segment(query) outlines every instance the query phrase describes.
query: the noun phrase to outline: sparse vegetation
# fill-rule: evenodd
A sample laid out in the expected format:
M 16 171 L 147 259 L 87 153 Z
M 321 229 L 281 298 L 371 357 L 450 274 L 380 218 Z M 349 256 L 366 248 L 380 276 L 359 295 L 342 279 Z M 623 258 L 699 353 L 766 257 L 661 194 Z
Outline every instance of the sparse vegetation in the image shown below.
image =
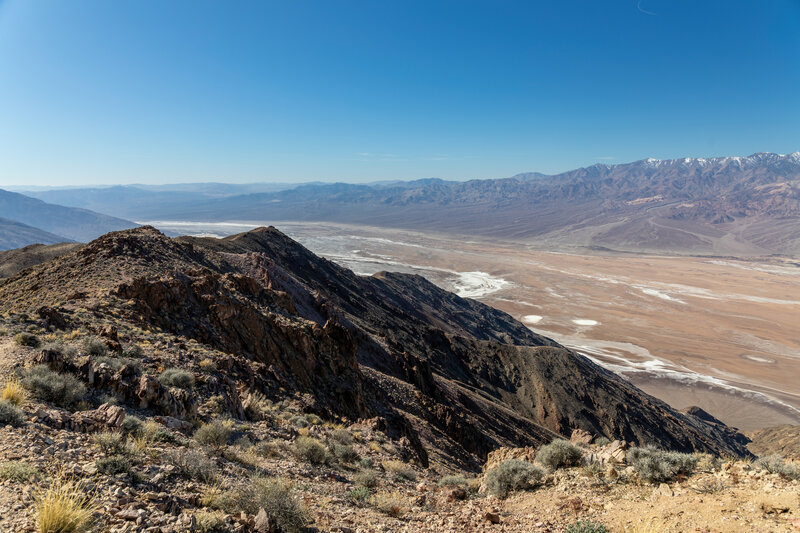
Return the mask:
M 579 466 L 583 453 L 580 449 L 567 441 L 562 439 L 555 439 L 549 444 L 541 447 L 537 452 L 536 457 L 536 461 L 545 466 L 551 470 L 555 470 L 559 468 L 566 467 Z
M 101 357 L 107 355 L 108 351 L 108 348 L 101 338 L 93 337 L 89 337 L 84 340 L 83 345 L 83 349 L 86 354 L 95 357 Z
M 129 415 L 124 418 L 121 426 L 121 430 L 125 433 L 132 436 L 137 436 L 141 434 L 143 430 L 143 424 L 142 420 L 134 416 Z
M 34 466 L 22 461 L 8 461 L 0 464 L 0 480 L 8 480 L 18 482 L 27 482 L 41 475 L 40 471 Z
M 168 368 L 161 373 L 158 380 L 164 385 L 187 389 L 191 389 L 194 385 L 195 380 L 191 372 L 177 368 Z
M 353 476 L 353 481 L 356 485 L 361 486 L 368 488 L 373 488 L 377 486 L 378 482 L 378 477 L 377 473 L 373 470 L 365 470 L 360 471 Z
M 114 475 L 122 473 L 131 473 L 132 469 L 132 464 L 129 458 L 119 455 L 115 455 L 108 457 L 100 458 L 95 462 L 97 470 L 99 473 L 107 475 Z
M 580 520 L 566 527 L 563 533 L 610 533 L 609 529 L 601 523 L 591 520 Z
M 223 533 L 228 531 L 224 513 L 219 511 L 198 510 L 194 515 L 197 530 L 203 533 Z
M 105 455 L 123 455 L 129 453 L 127 438 L 124 433 L 116 432 L 106 431 L 93 435 L 92 440 Z
M 500 463 L 486 473 L 484 480 L 489 493 L 500 498 L 505 498 L 511 491 L 530 489 L 540 482 L 544 476 L 544 471 L 529 462 L 516 459 L 509 459 Z
M 34 334 L 26 332 L 21 332 L 15 335 L 14 340 L 17 345 L 22 346 L 37 348 L 42 344 L 38 336 Z
M 449 475 L 441 478 L 438 482 L 438 486 L 443 487 L 452 486 L 463 487 L 467 487 L 467 480 L 463 476 L 459 475 Z
M 655 484 L 672 481 L 681 475 L 688 475 L 695 467 L 697 459 L 694 455 L 677 452 L 667 452 L 651 446 L 630 448 L 627 457 L 628 462 L 636 471 L 642 480 Z
M 334 442 L 329 447 L 332 455 L 338 462 L 350 464 L 359 460 L 359 456 L 355 449 L 350 444 L 341 444 Z
M 18 407 L 23 404 L 27 396 L 25 390 L 17 378 L 10 378 L 6 380 L 3 390 L 0 394 L 0 400 L 8 402 Z
M 46 491 L 39 497 L 37 506 L 38 516 L 38 533 L 82 533 L 88 530 L 92 522 L 94 507 L 91 497 L 81 483 L 70 480 L 60 475 L 50 483 Z
M 377 510 L 395 518 L 401 518 L 408 510 L 406 506 L 406 498 L 401 492 L 382 492 L 373 496 L 371 503 Z
M 398 460 L 389 460 L 382 463 L 383 466 L 386 471 L 393 474 L 398 481 L 415 481 L 417 478 L 417 474 L 411 465 Z
M 38 365 L 22 371 L 21 384 L 34 396 L 42 401 L 66 408 L 74 407 L 84 396 L 86 392 L 85 386 L 73 376 L 69 374 L 61 374 L 51 370 L 46 365 Z
M 212 447 L 216 449 L 220 449 L 227 444 L 233 431 L 232 424 L 230 421 L 222 421 L 218 419 L 203 425 L 195 431 L 194 439 L 202 445 Z
M 293 448 L 295 455 L 299 458 L 312 464 L 323 464 L 329 462 L 329 455 L 327 450 L 323 444 L 317 439 L 305 436 L 301 436 L 296 439 Z
M 163 455 L 166 462 L 176 467 L 181 474 L 190 479 L 197 479 L 206 483 L 214 482 L 218 474 L 217 464 L 214 461 L 198 450 L 186 449 L 180 449 L 170 450 Z
M 25 420 L 24 412 L 18 407 L 12 403 L 6 400 L 0 400 L 0 424 L 6 425 L 6 424 L 17 427 L 23 424 Z
M 800 479 L 800 469 L 795 465 L 786 462 L 782 456 L 778 455 L 760 456 L 754 463 L 755 466 L 773 474 L 778 474 L 787 479 L 793 480 Z
M 263 508 L 272 524 L 279 530 L 288 533 L 296 533 L 311 521 L 309 510 L 293 495 L 291 484 L 280 478 L 271 478 L 258 476 L 248 480 L 231 494 L 226 495 L 221 501 L 226 511 L 231 512 L 243 511 L 250 514 L 256 514 Z
M 368 487 L 362 486 L 358 486 L 348 492 L 348 499 L 357 504 L 366 504 L 371 496 L 371 491 Z

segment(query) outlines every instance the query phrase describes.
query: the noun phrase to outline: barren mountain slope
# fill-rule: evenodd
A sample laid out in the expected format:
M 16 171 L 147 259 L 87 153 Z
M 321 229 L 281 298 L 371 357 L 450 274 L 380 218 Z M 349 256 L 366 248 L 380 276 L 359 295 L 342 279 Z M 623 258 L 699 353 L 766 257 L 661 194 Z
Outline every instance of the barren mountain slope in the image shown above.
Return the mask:
M 150 227 L 109 234 L 86 246 L 0 282 L 0 311 L 33 311 L 43 306 L 59 306 L 67 321 L 110 322 L 163 331 L 253 361 L 257 366 L 243 374 L 251 387 L 274 398 L 290 394 L 304 395 L 310 411 L 354 419 L 381 416 L 393 434 L 405 436 L 423 465 L 431 452 L 472 468 L 498 445 L 530 445 L 549 441 L 555 432 L 567 436 L 576 428 L 630 441 L 654 443 L 668 448 L 736 455 L 747 454 L 745 438 L 731 429 L 690 414 L 680 413 L 589 361 L 532 332 L 501 311 L 452 295 L 417 276 L 387 273 L 364 278 L 316 256 L 273 228 L 263 228 L 222 240 L 184 238 L 171 240 Z M 238 412 L 235 380 L 222 387 L 226 405 Z

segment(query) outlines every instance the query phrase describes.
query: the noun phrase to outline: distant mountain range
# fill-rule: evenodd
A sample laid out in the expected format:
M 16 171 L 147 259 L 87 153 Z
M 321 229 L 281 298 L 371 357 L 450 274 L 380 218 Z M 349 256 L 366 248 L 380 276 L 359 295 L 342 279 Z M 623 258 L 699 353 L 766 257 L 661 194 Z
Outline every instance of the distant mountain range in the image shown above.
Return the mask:
M 305 184 L 291 189 L 243 193 L 235 186 L 183 185 L 180 189 L 128 187 L 34 191 L 27 194 L 58 203 L 118 214 L 138 221 L 179 220 L 205 222 L 222 221 L 326 221 L 485 236 L 538 243 L 550 247 L 583 247 L 635 251 L 725 255 L 800 254 L 800 152 L 787 155 L 759 152 L 748 157 L 690 158 L 667 160 L 647 159 L 620 165 L 595 165 L 551 176 L 537 173 L 520 174 L 509 178 L 457 182 L 434 179 L 368 184 Z
M 50 204 L 28 196 L 0 189 L 0 250 L 12 249 L 32 244 L 52 244 L 60 242 L 78 241 L 86 242 L 110 231 L 132 228 L 138 226 L 133 222 L 83 209 Z

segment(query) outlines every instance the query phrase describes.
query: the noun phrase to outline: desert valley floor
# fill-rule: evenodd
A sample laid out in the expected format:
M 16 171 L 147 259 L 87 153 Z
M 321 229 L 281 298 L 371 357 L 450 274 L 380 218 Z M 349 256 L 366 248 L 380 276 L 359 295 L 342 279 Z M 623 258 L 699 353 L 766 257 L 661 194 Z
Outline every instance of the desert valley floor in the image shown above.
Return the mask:
M 576 350 L 631 380 L 639 387 L 678 408 L 697 404 L 727 423 L 746 431 L 786 423 L 800 425 L 800 262 L 783 258 L 740 259 L 620 254 L 603 251 L 551 251 L 532 245 L 356 226 L 278 222 L 272 224 L 316 253 L 365 275 L 385 270 L 417 273 L 462 296 L 474 298 L 505 311 L 536 331 Z M 173 222 L 148 222 L 168 233 L 223 236 L 244 231 L 267 222 L 225 223 Z

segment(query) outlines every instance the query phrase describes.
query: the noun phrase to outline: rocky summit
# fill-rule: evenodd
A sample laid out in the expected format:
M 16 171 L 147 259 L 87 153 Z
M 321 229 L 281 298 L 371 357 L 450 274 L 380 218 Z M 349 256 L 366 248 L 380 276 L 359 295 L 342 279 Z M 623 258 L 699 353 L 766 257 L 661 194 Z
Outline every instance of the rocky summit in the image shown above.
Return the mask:
M 735 460 L 750 458 L 748 438 L 696 407 L 681 413 L 578 354 L 536 334 L 504 312 L 442 290 L 420 276 L 382 272 L 366 278 L 319 257 L 272 227 L 220 239 L 165 236 L 150 226 L 108 234 L 88 244 L 22 261 L 27 267 L 0 282 L 0 373 L 5 381 L 0 408 L 3 436 L 0 452 L 0 531 L 48 530 L 42 503 L 63 495 L 83 494 L 75 506 L 88 509 L 87 525 L 109 531 L 289 531 L 312 527 L 319 531 L 451 531 L 470 523 L 479 528 L 518 524 L 507 531 L 560 531 L 571 516 L 530 521 L 508 518 L 507 496 L 516 490 L 575 484 L 556 472 L 580 468 L 604 486 L 619 482 L 654 483 L 662 495 L 674 490 L 666 483 L 689 479 L 703 460 L 707 472 L 721 472 L 722 456 L 729 462 L 726 475 L 750 480 Z M 775 459 L 762 463 L 776 488 L 796 477 L 796 469 Z M 598 510 L 583 499 L 580 505 L 567 502 L 576 521 Z M 438 505 L 450 509 L 466 501 L 453 515 L 437 514 Z

